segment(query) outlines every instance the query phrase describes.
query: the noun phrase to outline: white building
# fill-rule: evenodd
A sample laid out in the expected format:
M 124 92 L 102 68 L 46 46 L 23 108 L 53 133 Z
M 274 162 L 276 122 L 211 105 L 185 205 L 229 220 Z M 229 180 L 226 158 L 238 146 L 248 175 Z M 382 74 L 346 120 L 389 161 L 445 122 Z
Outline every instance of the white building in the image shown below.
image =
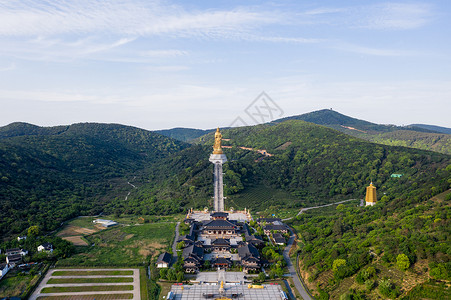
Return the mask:
M 160 255 L 157 260 L 156 265 L 157 263 L 157 268 L 167 268 L 171 265 L 170 264 L 173 256 L 166 252 L 165 252 L 161 254 Z
M 10 267 L 7 263 L 3 263 L 1 264 L 0 265 L 0 279 L 4 277 L 2 276 L 5 276 L 10 269 Z
M 114 221 L 110 220 L 101 219 L 100 219 L 93 220 L 93 223 L 98 224 L 102 226 L 107 228 L 110 227 L 117 225 L 118 223 Z
M 43 243 L 43 244 L 38 246 L 37 248 L 38 252 L 46 251 L 47 252 L 51 252 L 49 253 L 53 252 L 53 245 L 49 243 Z

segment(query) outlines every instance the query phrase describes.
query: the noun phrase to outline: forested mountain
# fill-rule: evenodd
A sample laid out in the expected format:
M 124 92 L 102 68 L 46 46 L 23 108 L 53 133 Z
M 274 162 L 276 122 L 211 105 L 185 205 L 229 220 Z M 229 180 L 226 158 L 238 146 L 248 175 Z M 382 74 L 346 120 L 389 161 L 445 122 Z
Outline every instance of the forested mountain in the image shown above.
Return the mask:
M 451 135 L 447 134 L 450 128 L 428 125 L 415 124 L 406 126 L 384 125 L 376 124 L 350 117 L 329 109 L 324 109 L 301 115 L 288 117 L 273 121 L 275 124 L 289 120 L 301 120 L 324 126 L 338 130 L 347 134 L 367 140 L 382 144 L 415 148 L 443 153 L 447 154 L 451 154 Z
M 239 208 L 247 207 L 256 210 L 263 210 L 268 207 L 291 208 L 304 207 L 363 196 L 366 185 L 372 180 L 380 190 L 393 198 L 408 195 L 412 198 L 420 198 L 430 193 L 430 189 L 442 190 L 447 186 L 446 179 L 449 174 L 440 171 L 450 163 L 449 156 L 437 153 L 402 147 L 391 147 L 367 142 L 325 127 L 301 121 L 292 120 L 276 124 L 268 124 L 223 130 L 224 144 L 224 151 L 230 161 L 224 165 L 225 181 L 224 189 L 228 199 L 225 206 Z M 146 178 L 138 179 L 141 188 L 131 194 L 127 202 L 120 200 L 116 206 L 108 208 L 107 212 L 128 213 L 166 213 L 179 211 L 177 204 L 187 207 L 202 208 L 210 203 L 211 197 L 212 166 L 208 159 L 213 141 L 213 132 L 199 139 L 198 144 L 158 162 L 149 172 L 150 184 Z M 391 173 L 400 173 L 405 175 L 398 179 L 391 178 Z M 258 150 L 267 150 L 267 155 L 259 153 Z M 150 206 L 146 199 L 155 205 Z
M 444 127 L 432 125 L 422 124 L 412 124 L 408 126 L 412 126 L 418 128 L 422 128 L 436 132 L 440 133 L 451 134 L 451 128 Z
M 206 134 L 214 131 L 216 129 L 211 129 L 203 130 L 201 129 L 185 128 L 178 127 L 176 128 L 160 130 L 156 130 L 155 132 L 165 136 L 169 137 L 185 142 L 189 142 L 198 138 Z
M 289 120 L 300 120 L 320 125 L 322 125 L 342 131 L 348 127 L 352 127 L 358 130 L 366 131 L 370 133 L 391 132 L 391 131 L 407 129 L 403 127 L 394 125 L 384 125 L 372 123 L 367 121 L 354 118 L 344 115 L 331 109 L 324 109 L 300 115 L 299 115 L 282 118 L 272 122 L 277 123 L 283 122 Z M 421 132 L 435 132 L 430 130 L 418 127 L 413 127 L 409 126 L 408 129 L 415 130 Z
M 292 221 L 305 248 L 300 248 L 303 264 L 315 284 L 320 283 L 320 293 L 335 295 L 357 276 L 373 282 L 369 290 L 374 291 L 377 284 L 374 274 L 360 273 L 372 262 L 379 262 L 374 268 L 390 278 L 395 273 L 385 272 L 389 265 L 395 263 L 399 254 L 406 254 L 411 265 L 418 266 L 427 265 L 431 278 L 449 278 L 449 211 L 449 198 L 428 202 L 431 197 L 449 189 L 451 182 L 451 156 L 430 151 L 371 143 L 327 127 L 299 120 L 288 121 L 222 130 L 224 150 L 229 160 L 224 167 L 226 207 L 251 208 L 253 212 L 291 210 L 353 198 L 361 199 L 369 182 L 375 183 L 380 200 L 378 206 L 369 209 L 355 207 L 358 201 L 351 206 L 330 211 L 325 215 L 306 214 Z M 106 213 L 144 215 L 180 213 L 190 207 L 199 208 L 211 206 L 213 167 L 208 158 L 212 150 L 214 134 L 209 133 L 199 138 L 195 144 L 187 144 L 159 134 L 136 128 L 112 124 L 81 124 L 44 128 L 22 123 L 17 123 L 0 128 L 0 231 L 2 237 L 22 231 L 31 225 L 38 225 L 44 230 L 53 230 L 63 221 L 81 214 Z M 346 260 L 345 265 L 333 266 L 336 259 Z M 353 120 L 355 126 L 373 126 Z M 391 177 L 392 173 L 403 174 L 399 179 Z M 398 287 L 405 287 L 397 281 Z
M 101 211 L 103 205 L 113 199 L 111 195 L 118 186 L 117 178 L 122 178 L 128 174 L 133 174 L 148 167 L 152 163 L 184 148 L 188 145 L 152 132 L 122 125 L 89 123 L 45 128 L 23 123 L 15 123 L 10 125 L 0 128 L 0 199 L 0 234 L 11 232 L 19 232 L 31 225 L 39 223 L 44 230 L 54 229 L 62 220 L 82 214 L 87 214 Z

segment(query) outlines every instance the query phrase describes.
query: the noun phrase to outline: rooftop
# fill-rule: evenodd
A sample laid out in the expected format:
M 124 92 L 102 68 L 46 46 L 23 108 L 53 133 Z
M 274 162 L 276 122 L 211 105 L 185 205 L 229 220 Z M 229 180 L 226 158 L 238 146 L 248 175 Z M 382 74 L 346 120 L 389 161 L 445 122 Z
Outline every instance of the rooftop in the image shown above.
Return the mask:
M 280 299 L 280 293 L 282 290 L 279 285 L 263 285 L 265 288 L 257 289 L 249 289 L 246 284 L 238 285 L 232 285 L 224 284 L 225 291 L 223 295 L 219 295 L 219 284 L 215 285 L 173 285 L 170 290 L 176 295 L 175 299 L 188 300 L 194 300 L 205 299 L 205 295 L 211 296 L 212 299 L 223 297 L 232 298 L 232 299 L 241 294 L 242 298 L 237 299 L 252 299 L 267 300 Z

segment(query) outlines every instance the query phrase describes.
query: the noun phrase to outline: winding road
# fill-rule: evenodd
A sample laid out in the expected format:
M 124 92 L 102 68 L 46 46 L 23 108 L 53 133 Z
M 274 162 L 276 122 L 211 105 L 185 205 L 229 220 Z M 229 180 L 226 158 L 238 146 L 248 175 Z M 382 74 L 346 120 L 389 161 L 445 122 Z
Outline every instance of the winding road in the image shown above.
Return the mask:
M 302 208 L 295 217 L 300 215 L 301 214 L 305 211 L 318 208 L 326 207 L 343 203 L 354 200 L 358 200 L 356 199 L 348 199 L 346 200 L 345 200 L 337 202 L 324 205 L 311 207 L 306 208 Z M 282 221 L 286 221 L 295 218 L 293 217 L 288 218 L 282 219 Z
M 295 268 L 292 263 L 290 259 L 289 254 L 291 248 L 293 244 L 295 239 L 295 235 L 291 229 L 290 230 L 291 234 L 288 243 L 283 252 L 283 254 L 285 261 L 286 261 L 289 272 L 293 280 L 295 286 L 298 291 L 303 299 L 306 300 L 313 300 L 313 299 L 310 295 L 305 287 L 299 278 Z

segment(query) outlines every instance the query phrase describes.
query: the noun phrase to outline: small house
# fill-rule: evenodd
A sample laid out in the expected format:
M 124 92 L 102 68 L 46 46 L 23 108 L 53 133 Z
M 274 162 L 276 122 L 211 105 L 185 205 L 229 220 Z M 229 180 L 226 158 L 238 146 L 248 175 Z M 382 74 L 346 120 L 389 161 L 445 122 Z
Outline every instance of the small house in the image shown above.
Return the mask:
M 6 254 L 7 256 L 14 255 L 19 255 L 23 256 L 28 255 L 28 251 L 23 249 L 17 248 L 13 248 L 9 249 L 6 249 L 5 255 Z
M 274 232 L 273 237 L 275 244 L 280 245 L 285 245 L 286 241 L 284 237 L 279 233 L 275 233 Z
M 284 233 L 284 234 L 288 232 L 288 229 L 286 225 L 267 225 L 263 227 L 263 229 L 265 234 L 268 235 L 273 231 L 274 232 L 279 232 Z
M 172 257 L 169 253 L 165 252 L 160 254 L 156 262 L 157 266 L 157 268 L 169 268 L 172 258 Z
M 19 254 L 14 254 L 10 255 L 7 255 L 6 260 L 7 263 L 14 266 L 14 265 L 18 264 L 22 262 L 22 256 Z
M 47 242 L 42 244 L 37 247 L 38 252 L 46 251 L 47 252 L 53 252 L 53 245 L 49 243 L 48 244 Z
M 26 240 L 27 236 L 18 236 L 17 239 L 19 242 L 23 240 Z

